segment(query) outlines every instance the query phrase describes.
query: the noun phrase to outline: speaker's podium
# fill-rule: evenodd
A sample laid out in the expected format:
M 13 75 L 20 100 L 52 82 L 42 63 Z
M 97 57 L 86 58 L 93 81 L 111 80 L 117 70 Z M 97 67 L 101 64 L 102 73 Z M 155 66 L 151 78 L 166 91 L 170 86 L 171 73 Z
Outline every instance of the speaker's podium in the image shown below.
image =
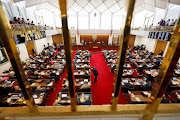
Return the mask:
M 93 49 L 94 52 L 97 52 L 101 45 L 101 43 L 99 42 L 89 42 L 89 46 Z

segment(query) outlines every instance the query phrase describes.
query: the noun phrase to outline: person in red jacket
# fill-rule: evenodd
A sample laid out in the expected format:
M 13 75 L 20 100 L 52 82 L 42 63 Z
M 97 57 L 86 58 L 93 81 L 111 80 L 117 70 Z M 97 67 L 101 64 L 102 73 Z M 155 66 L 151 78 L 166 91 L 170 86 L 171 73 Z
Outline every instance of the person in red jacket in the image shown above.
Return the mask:
M 134 77 L 138 77 L 138 73 L 137 70 L 133 70 L 133 72 L 131 76 Z

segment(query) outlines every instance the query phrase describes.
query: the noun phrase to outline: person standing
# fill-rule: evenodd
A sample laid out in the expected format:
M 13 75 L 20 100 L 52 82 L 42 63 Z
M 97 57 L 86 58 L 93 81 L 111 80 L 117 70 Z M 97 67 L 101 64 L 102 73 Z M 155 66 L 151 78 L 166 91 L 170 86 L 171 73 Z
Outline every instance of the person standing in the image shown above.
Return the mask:
M 97 82 L 98 71 L 97 70 L 95 67 L 91 66 L 91 71 L 93 71 L 94 77 L 95 78 L 93 82 L 93 83 Z

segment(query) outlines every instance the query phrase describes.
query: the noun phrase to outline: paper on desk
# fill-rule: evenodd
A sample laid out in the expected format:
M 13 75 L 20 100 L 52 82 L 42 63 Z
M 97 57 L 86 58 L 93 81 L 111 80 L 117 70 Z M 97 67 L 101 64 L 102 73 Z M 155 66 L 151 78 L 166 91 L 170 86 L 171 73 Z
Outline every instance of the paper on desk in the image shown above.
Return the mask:
M 85 100 L 82 96 L 80 99 L 81 104 L 83 102 L 85 102 Z
M 131 97 L 135 97 L 136 96 L 132 93 L 131 92 Z
M 84 79 L 84 82 L 88 82 L 88 79 Z
M 178 99 L 180 99 L 180 95 L 177 95 Z
M 51 82 L 46 86 L 52 86 L 53 84 L 53 82 Z
M 36 104 L 40 104 L 41 100 L 42 99 L 34 99 L 35 103 Z
M 67 97 L 67 94 L 62 94 L 61 97 Z
M 61 100 L 61 102 L 67 102 L 65 100 Z
M 82 71 L 79 73 L 82 75 L 85 73 Z
M 32 83 L 31 86 L 35 86 L 36 84 L 37 83 Z
M 151 94 L 147 92 L 143 92 L 143 94 L 144 94 L 149 97 L 150 97 Z
M 59 75 L 59 71 L 58 72 L 57 70 L 56 75 Z
M 136 101 L 140 102 L 141 100 L 140 101 L 139 97 L 135 97 Z
M 80 85 L 84 84 L 84 81 L 82 81 L 78 83 L 82 84 Z
M 7 99 L 7 103 L 10 103 L 11 99 L 11 97 Z
M 177 85 L 180 83 L 177 81 L 172 81 L 172 84 Z
M 138 82 L 135 82 L 135 85 L 142 85 Z
M 151 72 L 150 71 L 146 71 L 147 74 L 151 74 Z

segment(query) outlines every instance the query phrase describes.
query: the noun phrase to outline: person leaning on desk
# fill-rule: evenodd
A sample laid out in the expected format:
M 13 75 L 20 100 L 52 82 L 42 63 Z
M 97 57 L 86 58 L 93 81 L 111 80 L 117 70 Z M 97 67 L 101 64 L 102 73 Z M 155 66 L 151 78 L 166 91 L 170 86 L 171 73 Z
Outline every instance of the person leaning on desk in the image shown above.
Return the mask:
M 85 98 L 85 101 L 80 104 L 82 105 L 91 105 L 91 101 L 87 95 Z

